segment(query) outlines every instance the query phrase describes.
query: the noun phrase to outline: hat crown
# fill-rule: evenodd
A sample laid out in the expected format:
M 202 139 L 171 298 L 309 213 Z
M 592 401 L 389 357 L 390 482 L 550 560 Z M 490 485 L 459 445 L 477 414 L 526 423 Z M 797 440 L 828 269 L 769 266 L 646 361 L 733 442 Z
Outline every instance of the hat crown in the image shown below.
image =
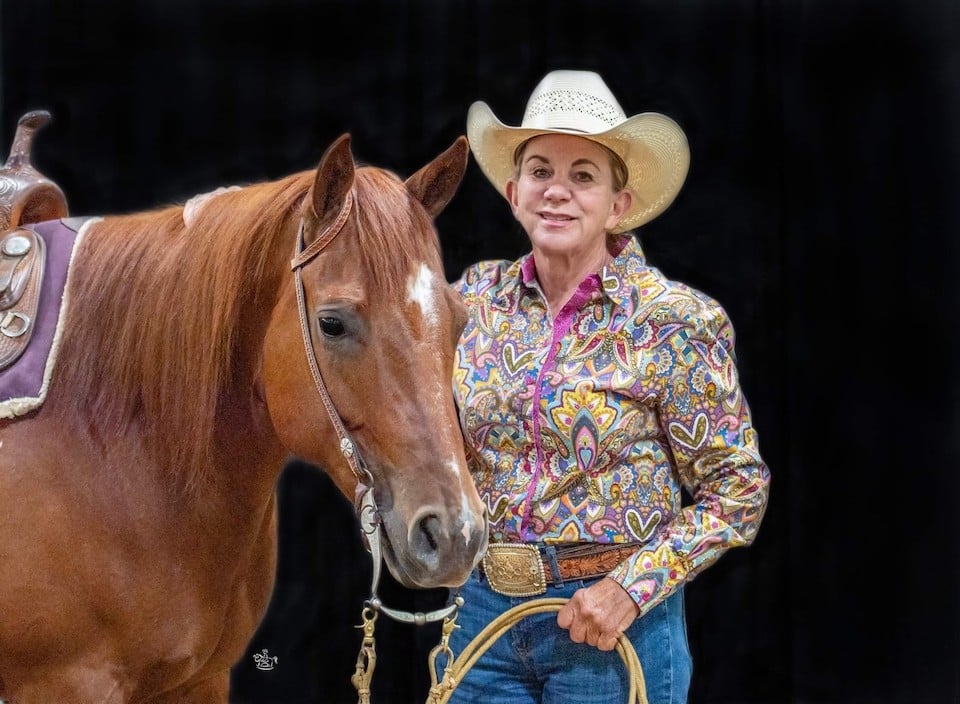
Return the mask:
M 521 125 L 522 128 L 562 130 L 578 133 L 596 133 L 609 130 L 627 119 L 623 110 L 599 74 L 589 71 L 558 70 L 548 73 L 535 88 L 528 101 Z

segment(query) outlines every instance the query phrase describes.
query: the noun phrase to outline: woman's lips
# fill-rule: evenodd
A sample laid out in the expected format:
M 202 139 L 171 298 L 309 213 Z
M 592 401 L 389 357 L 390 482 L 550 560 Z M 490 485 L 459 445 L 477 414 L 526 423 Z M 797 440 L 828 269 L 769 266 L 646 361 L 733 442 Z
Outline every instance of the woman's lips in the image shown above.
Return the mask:
M 551 221 L 556 222 L 566 222 L 575 219 L 570 216 L 556 213 L 540 212 L 539 214 L 541 218 Z

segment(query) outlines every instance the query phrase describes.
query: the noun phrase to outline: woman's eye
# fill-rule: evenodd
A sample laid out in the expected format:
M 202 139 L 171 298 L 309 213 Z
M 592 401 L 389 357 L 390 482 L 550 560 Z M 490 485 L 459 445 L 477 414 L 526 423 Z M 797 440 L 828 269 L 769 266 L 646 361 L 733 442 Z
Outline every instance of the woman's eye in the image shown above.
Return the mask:
M 322 333 L 326 336 L 332 338 L 340 337 L 345 333 L 345 329 L 343 323 L 340 319 L 333 317 L 321 317 L 319 320 L 319 326 Z

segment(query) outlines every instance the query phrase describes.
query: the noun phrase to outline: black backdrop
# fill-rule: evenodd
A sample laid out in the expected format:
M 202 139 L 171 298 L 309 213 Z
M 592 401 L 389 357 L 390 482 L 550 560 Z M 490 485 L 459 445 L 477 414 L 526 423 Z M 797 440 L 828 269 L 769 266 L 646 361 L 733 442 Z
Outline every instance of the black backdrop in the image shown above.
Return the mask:
M 736 325 L 741 376 L 774 478 L 769 512 L 754 547 L 729 554 L 688 589 L 689 628 L 695 663 L 692 702 L 929 702 L 960 703 L 960 619 L 958 615 L 958 389 L 958 154 L 960 150 L 960 5 L 954 0 L 731 0 L 535 2 L 460 0 L 230 0 L 97 0 L 2 0 L 2 137 L 8 145 L 20 113 L 46 107 L 55 119 L 37 138 L 35 164 L 64 188 L 74 215 L 152 208 L 221 185 L 269 179 L 314 166 L 330 141 L 349 130 L 357 158 L 408 175 L 461 135 L 469 102 L 484 98 L 507 123 L 519 123 L 525 99 L 543 73 L 556 67 L 600 70 L 628 113 L 655 109 L 677 118 L 691 140 L 692 168 L 685 188 L 669 211 L 640 232 L 649 258 L 669 275 L 703 289 L 724 303 Z M 370 564 L 360 545 L 352 509 L 318 469 L 292 459 L 279 481 L 281 538 L 278 580 L 270 610 L 232 677 L 235 703 L 355 702 L 349 679 L 359 643 L 360 606 L 369 589 Z M 473 163 L 458 195 L 438 220 L 450 278 L 477 258 L 517 256 L 524 244 L 505 207 Z M 424 702 L 427 685 L 426 655 L 438 632 L 379 619 L 374 702 Z M 407 592 L 385 577 L 381 595 L 401 608 L 431 608 L 443 602 L 442 592 Z M 251 656 L 265 648 L 280 659 L 272 672 L 256 670 Z

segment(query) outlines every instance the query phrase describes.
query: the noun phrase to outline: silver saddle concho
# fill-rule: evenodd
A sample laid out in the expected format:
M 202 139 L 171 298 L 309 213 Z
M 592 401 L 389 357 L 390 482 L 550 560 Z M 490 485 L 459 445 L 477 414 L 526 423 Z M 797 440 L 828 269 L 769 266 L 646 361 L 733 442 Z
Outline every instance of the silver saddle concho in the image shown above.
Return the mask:
M 45 249 L 44 242 L 37 233 L 25 228 L 20 228 L 0 236 L 0 370 L 5 369 L 14 363 L 24 352 L 34 329 L 45 265 Z

